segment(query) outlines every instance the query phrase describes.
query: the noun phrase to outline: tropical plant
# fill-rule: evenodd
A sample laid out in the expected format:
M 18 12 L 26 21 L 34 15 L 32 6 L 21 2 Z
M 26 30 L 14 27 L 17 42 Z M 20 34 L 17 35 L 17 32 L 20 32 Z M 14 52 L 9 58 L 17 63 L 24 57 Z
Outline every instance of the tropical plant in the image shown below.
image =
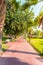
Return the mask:
M 41 24 L 42 26 L 42 39 L 43 37 L 43 12 L 38 13 L 40 14 L 35 18 L 35 23 L 39 28 Z

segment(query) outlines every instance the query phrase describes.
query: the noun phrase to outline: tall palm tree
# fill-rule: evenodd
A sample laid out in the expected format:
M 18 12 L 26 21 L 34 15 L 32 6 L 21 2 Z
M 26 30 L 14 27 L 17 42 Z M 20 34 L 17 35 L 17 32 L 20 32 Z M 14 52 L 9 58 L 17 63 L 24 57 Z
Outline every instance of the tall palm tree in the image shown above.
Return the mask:
M 42 25 L 42 39 L 43 37 L 43 17 L 41 17 L 40 21 L 40 25 Z
M 2 50 L 2 37 L 3 29 L 5 18 L 6 7 L 5 4 L 5 0 L 0 0 L 0 53 Z
M 40 15 L 36 17 L 35 22 L 37 26 L 38 24 L 39 28 L 41 24 L 42 28 L 42 39 L 43 37 L 43 11 L 38 14 Z

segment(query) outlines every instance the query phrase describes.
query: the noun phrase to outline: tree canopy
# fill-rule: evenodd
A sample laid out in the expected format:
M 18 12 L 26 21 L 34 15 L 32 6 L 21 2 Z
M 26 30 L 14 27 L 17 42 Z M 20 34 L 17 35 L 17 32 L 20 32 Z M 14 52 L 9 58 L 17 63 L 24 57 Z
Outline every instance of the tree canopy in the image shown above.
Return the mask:
M 30 6 L 34 5 L 39 1 L 37 0 L 32 1 L 34 0 L 29 1 L 31 0 L 26 0 L 26 2 L 22 5 L 20 5 L 20 2 L 15 1 L 17 0 L 6 0 L 6 18 L 5 22 L 4 31 L 6 34 L 12 35 L 16 35 L 22 33 L 27 30 L 28 30 L 29 27 L 33 26 L 33 21 L 34 23 L 33 19 L 34 15 L 32 11 L 31 12 L 29 8 L 31 7 Z

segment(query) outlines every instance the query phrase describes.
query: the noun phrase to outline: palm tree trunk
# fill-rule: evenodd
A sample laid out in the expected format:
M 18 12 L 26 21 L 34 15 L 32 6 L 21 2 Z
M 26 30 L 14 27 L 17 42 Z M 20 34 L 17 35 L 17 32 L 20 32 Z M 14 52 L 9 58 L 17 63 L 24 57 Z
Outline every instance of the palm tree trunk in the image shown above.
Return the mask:
M 29 32 L 29 44 L 31 40 L 31 29 Z
M 42 22 L 42 39 L 43 37 L 43 20 Z
M 43 37 L 43 26 L 42 28 L 42 39 Z
M 0 0 L 0 53 L 2 50 L 2 37 L 3 29 L 5 18 L 6 9 L 5 0 Z
M 2 32 L 0 30 L 0 52 L 2 52 Z

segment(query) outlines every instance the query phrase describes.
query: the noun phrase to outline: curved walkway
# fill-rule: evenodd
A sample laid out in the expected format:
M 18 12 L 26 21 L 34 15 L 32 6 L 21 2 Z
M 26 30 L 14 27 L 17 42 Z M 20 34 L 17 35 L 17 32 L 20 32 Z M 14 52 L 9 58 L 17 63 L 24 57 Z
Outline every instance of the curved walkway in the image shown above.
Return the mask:
M 14 42 L 8 50 L 4 53 L 3 54 L 0 58 L 0 65 L 43 65 L 43 61 L 36 51 L 34 50 L 30 44 L 28 44 L 28 42 L 22 37 L 20 38 L 15 42 Z

